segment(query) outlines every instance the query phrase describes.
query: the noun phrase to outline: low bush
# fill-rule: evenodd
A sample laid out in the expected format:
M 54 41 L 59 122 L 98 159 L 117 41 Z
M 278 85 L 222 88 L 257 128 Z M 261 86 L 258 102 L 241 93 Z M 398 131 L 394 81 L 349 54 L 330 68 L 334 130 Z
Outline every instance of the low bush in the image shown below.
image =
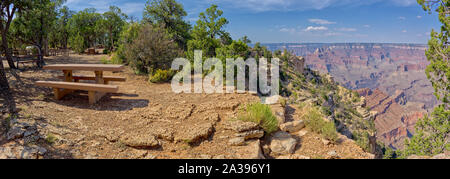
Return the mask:
M 127 61 L 137 74 L 153 74 L 153 71 L 159 69 L 169 69 L 172 61 L 176 58 L 181 56 L 182 52 L 181 50 L 174 41 L 170 39 L 169 35 L 165 33 L 165 31 L 159 27 L 150 24 L 146 24 L 139 29 L 139 33 L 137 38 L 133 40 L 132 44 L 127 44 L 124 48 L 124 53 Z
M 276 118 L 273 114 L 271 109 L 269 105 L 267 105 L 259 103 L 253 103 L 255 104 L 250 104 L 246 106 L 246 107 L 238 116 L 238 120 L 253 122 L 258 123 L 264 130 L 267 134 L 270 134 L 277 131 L 278 129 L 278 122 Z
M 164 70 L 158 69 L 155 74 L 151 75 L 150 76 L 149 81 L 152 83 L 163 83 L 168 82 L 172 79 L 176 72 L 172 70 Z
M 357 145 L 361 147 L 364 151 L 370 151 L 369 136 L 370 135 L 366 132 L 354 132 L 353 135 L 353 137 Z
M 113 53 L 111 59 L 111 63 L 114 64 L 123 64 L 123 59 L 119 57 L 120 56 L 116 53 Z
M 321 114 L 317 108 L 311 108 L 308 113 L 304 116 L 306 126 L 314 132 L 321 134 L 324 138 L 333 142 L 336 142 L 338 138 L 338 135 L 334 124 L 335 123 L 324 120 L 324 116 Z
M 287 100 L 284 98 L 280 98 L 279 100 L 280 104 L 282 107 L 286 107 L 287 103 Z
M 106 57 L 102 57 L 101 60 L 102 63 L 105 64 L 110 64 L 111 63 L 109 59 Z
M 52 145 L 53 144 L 57 141 L 58 138 L 54 135 L 51 133 L 50 133 L 46 136 L 45 140 L 48 144 Z

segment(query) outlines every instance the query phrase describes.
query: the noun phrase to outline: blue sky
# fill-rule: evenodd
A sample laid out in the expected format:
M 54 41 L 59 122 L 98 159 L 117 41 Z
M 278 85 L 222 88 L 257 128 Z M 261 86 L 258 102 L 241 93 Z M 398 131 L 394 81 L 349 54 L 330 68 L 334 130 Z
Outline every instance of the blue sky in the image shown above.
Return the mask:
M 424 43 L 428 41 L 431 29 L 439 29 L 440 25 L 436 13 L 430 14 L 422 10 L 415 0 L 178 0 L 184 7 L 188 15 L 186 19 L 194 26 L 199 14 L 212 4 L 217 4 L 224 11 L 224 15 L 230 22 L 225 28 L 236 39 L 246 35 L 254 42 L 273 43 L 282 43 L 286 42 L 293 43 L 318 42 L 328 43 L 333 42 L 370 42 L 393 43 Z M 68 0 L 66 4 L 71 10 L 81 10 L 88 7 L 96 8 L 100 12 L 106 11 L 111 4 L 119 7 L 126 13 L 140 19 L 147 0 Z

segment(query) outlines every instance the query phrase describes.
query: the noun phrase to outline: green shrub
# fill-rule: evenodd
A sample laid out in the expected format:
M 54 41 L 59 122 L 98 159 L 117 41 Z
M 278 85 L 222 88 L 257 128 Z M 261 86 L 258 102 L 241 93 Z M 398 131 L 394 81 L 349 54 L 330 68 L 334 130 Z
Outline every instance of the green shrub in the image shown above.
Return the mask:
M 389 147 L 383 147 L 384 151 L 383 155 L 383 159 L 393 159 L 397 158 L 397 156 L 396 151 Z
M 307 106 L 307 103 L 303 102 L 300 102 L 298 105 L 299 109 L 302 109 Z
M 331 116 L 333 114 L 330 108 L 330 107 L 323 106 L 322 109 L 323 113 L 328 116 Z
M 69 39 L 69 43 L 72 49 L 73 50 L 78 53 L 80 54 L 84 52 L 87 48 L 87 46 L 85 44 L 84 38 L 79 34 L 76 35 L 78 36 L 72 37 Z
M 115 53 L 115 54 L 124 64 L 128 64 L 129 62 L 127 59 L 126 54 L 126 50 L 127 52 L 128 48 L 138 36 L 139 34 L 140 29 L 142 26 L 141 24 L 137 23 L 130 23 L 132 24 L 128 24 L 121 33 L 120 36 L 118 43 L 119 44 Z
M 286 107 L 287 103 L 287 100 L 284 98 L 280 98 L 280 100 L 279 101 L 282 107 Z
M 238 120 L 253 122 L 258 123 L 264 130 L 267 134 L 270 134 L 278 130 L 278 122 L 276 118 L 273 114 L 271 109 L 269 105 L 267 105 L 259 103 L 255 103 L 253 104 L 247 105 L 245 110 L 240 113 L 238 117 Z
M 50 145 L 55 143 L 57 141 L 57 137 L 55 136 L 51 133 L 50 133 L 48 134 L 47 135 L 45 140 L 49 145 L 50 143 Z
M 110 52 L 108 48 L 104 48 L 106 49 L 103 49 L 103 54 L 109 54 Z
M 314 132 L 321 134 L 324 138 L 333 142 L 336 142 L 338 138 L 337 132 L 335 126 L 333 122 L 326 121 L 323 119 L 324 117 L 319 111 L 317 108 L 311 108 L 304 118 L 305 118 L 305 122 L 306 126 Z
M 122 57 L 121 59 L 117 53 L 113 53 L 111 59 L 111 63 L 114 64 L 123 64 L 123 62 Z
M 322 130 L 321 128 L 321 133 L 323 137 L 333 142 L 336 142 L 338 138 L 338 134 L 337 134 L 335 126 L 333 122 L 330 122 L 322 120 L 322 121 L 326 122 L 323 125 Z
M 132 43 L 125 46 L 124 51 L 125 56 L 127 61 L 134 70 L 139 74 L 152 74 L 152 71 L 159 69 L 169 69 L 172 61 L 176 58 L 182 56 L 182 51 L 173 40 L 171 40 L 169 35 L 165 31 L 165 30 L 154 26 L 150 24 L 147 24 L 142 27 L 139 30 L 138 38 L 134 39 Z
M 111 63 L 110 60 L 109 61 L 107 57 L 102 57 L 101 60 L 102 63 L 105 64 L 110 64 Z
M 150 80 L 148 80 L 152 83 L 160 83 L 169 82 L 175 74 L 175 71 L 171 70 L 164 70 L 158 69 L 154 75 L 150 75 Z
M 328 101 L 329 99 L 327 95 L 326 96 L 325 92 L 321 92 L 322 99 L 325 101 Z
M 353 135 L 355 141 L 357 145 L 361 147 L 364 151 L 370 151 L 369 136 L 370 135 L 366 132 L 354 132 Z

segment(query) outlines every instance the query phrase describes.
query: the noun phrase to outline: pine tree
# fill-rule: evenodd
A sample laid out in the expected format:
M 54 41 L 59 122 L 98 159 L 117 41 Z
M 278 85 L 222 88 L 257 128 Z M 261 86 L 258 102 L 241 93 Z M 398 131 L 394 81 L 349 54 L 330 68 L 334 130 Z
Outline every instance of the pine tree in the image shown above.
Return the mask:
M 421 119 L 416 124 L 416 133 L 411 139 L 406 141 L 404 150 L 402 153 L 402 157 L 406 157 L 412 155 L 425 155 L 432 156 L 450 150 L 450 123 L 449 97 L 450 89 L 450 64 L 449 60 L 450 52 L 448 39 L 450 35 L 450 0 L 418 0 L 418 3 L 422 6 L 424 10 L 430 13 L 434 10 L 439 13 L 439 19 L 442 24 L 440 33 L 438 33 L 433 30 L 431 33 L 431 38 L 428 43 L 428 48 L 426 52 L 427 59 L 430 63 L 426 70 L 427 77 L 431 82 L 435 90 L 435 96 L 442 101 L 442 104 L 435 108 L 432 114 Z

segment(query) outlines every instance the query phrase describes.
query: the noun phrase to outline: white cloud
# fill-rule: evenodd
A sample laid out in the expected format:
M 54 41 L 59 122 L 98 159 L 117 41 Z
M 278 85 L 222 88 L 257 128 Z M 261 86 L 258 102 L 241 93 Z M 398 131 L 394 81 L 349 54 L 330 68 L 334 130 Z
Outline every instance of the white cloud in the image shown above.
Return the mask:
M 406 17 L 401 16 L 397 18 L 400 20 L 406 20 Z
M 421 19 L 423 17 L 421 16 L 417 16 L 418 19 Z
M 402 33 L 406 33 L 407 31 L 408 30 L 403 30 Z
M 369 25 L 363 25 L 363 27 L 368 28 L 372 27 Z
M 328 28 L 324 26 L 310 26 L 305 29 L 303 30 L 307 32 L 310 31 L 323 31 L 328 30 Z
M 309 19 L 308 21 L 315 24 L 323 25 L 336 24 L 336 22 L 332 22 L 327 20 L 321 19 Z

